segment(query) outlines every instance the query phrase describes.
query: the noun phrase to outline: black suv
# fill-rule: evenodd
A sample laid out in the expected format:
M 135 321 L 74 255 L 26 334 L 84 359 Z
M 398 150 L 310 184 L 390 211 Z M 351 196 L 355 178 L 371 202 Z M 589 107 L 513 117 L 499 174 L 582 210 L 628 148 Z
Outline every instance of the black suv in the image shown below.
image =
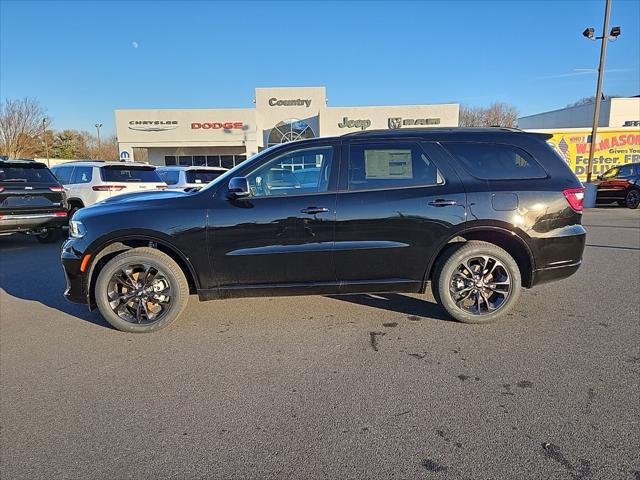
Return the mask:
M 630 163 L 628 164 L 614 166 L 598 177 L 597 182 L 597 203 L 609 203 L 616 202 L 621 205 L 635 210 L 640 204 L 640 163 Z
M 123 195 L 79 211 L 70 223 L 70 238 L 63 247 L 62 260 L 67 278 L 66 298 L 96 307 L 115 328 L 132 332 L 154 331 L 173 322 L 184 309 L 189 293 L 197 293 L 201 300 L 247 296 L 356 293 L 361 292 L 424 292 L 430 281 L 436 299 L 454 319 L 470 323 L 484 323 L 505 315 L 515 304 L 523 288 L 570 276 L 580 267 L 586 234 L 581 222 L 583 187 L 567 165 L 546 142 L 550 135 L 507 129 L 431 129 L 359 132 L 335 138 L 320 138 L 283 144 L 265 150 L 221 176 L 197 193 L 169 191 Z
M 67 225 L 67 203 L 64 190 L 47 166 L 39 162 L 22 160 L 0 160 L 0 235 L 19 233 L 34 234 L 40 242 L 47 243 L 59 240 L 61 227 Z

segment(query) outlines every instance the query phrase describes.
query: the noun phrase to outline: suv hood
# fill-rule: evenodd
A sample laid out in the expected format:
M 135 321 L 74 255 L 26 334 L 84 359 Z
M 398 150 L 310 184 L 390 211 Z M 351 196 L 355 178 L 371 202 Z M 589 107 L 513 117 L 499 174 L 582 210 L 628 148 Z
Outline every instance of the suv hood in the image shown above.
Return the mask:
M 158 191 L 131 193 L 113 196 L 98 203 L 96 205 L 106 204 L 127 203 L 133 203 L 141 201 L 158 200 L 164 200 L 179 197 L 184 197 L 190 193 L 178 190 L 160 190 Z

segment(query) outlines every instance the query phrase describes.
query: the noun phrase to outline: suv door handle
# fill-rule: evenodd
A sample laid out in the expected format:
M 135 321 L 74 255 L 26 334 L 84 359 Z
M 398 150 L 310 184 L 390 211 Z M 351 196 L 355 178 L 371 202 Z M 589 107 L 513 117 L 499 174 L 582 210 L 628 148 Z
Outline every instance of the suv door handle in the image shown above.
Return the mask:
M 301 212 L 302 213 L 314 215 L 320 213 L 324 213 L 329 212 L 329 209 L 324 207 L 308 207 L 302 209 Z
M 438 207 L 452 206 L 457 204 L 457 201 L 453 200 L 439 199 L 437 199 L 432 201 L 428 202 L 428 205 Z

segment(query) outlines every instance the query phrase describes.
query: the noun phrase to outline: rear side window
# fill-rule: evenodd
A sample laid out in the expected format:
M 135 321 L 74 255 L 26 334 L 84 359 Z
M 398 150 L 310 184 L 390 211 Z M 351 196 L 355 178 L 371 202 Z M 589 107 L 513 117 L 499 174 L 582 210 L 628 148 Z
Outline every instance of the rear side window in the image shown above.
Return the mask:
M 453 156 L 457 158 L 466 170 L 476 178 L 490 180 L 525 179 L 545 178 L 547 175 L 545 171 L 530 154 L 517 147 L 504 144 L 482 143 L 463 143 L 447 142 L 442 144 Z
M 349 190 L 385 189 L 392 188 L 435 185 L 443 183 L 442 179 L 435 164 L 431 161 L 417 144 L 397 143 L 389 143 L 354 145 L 350 146 L 349 169 Z
M 102 180 L 106 182 L 123 182 L 154 183 L 161 183 L 163 182 L 154 168 L 136 167 L 104 166 L 106 167 L 101 167 L 101 172 Z
M 7 164 L 2 164 L 0 167 L 0 182 L 5 183 L 42 183 L 57 184 L 58 182 L 52 173 L 45 167 L 37 164 L 33 166 L 27 166 Z
M 92 177 L 93 167 L 77 166 L 74 171 L 70 183 L 74 184 L 91 183 Z
M 219 172 L 207 170 L 188 170 L 185 172 L 186 176 L 186 183 L 190 183 L 205 184 L 209 183 L 219 176 L 225 172 Z
M 164 171 L 158 171 L 158 173 L 161 179 L 168 185 L 173 185 L 178 184 L 179 180 L 180 171 L 166 170 Z
M 64 166 L 62 167 L 57 167 L 54 169 L 52 171 L 61 184 L 65 185 L 70 183 L 71 179 L 72 172 L 75 167 L 69 166 Z

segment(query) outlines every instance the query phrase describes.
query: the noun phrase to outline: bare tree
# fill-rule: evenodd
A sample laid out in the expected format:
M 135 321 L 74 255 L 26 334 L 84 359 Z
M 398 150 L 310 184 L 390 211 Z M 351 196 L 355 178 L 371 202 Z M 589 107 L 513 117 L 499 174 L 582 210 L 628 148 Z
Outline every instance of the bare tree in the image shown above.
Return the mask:
M 585 105 L 595 103 L 596 96 L 588 96 L 588 97 L 584 97 L 578 100 L 567 105 L 566 107 L 572 107 Z M 621 96 L 617 95 L 606 95 L 602 94 L 602 100 L 608 100 L 612 98 L 618 98 Z
M 518 113 L 517 109 L 512 105 L 500 102 L 495 102 L 487 107 L 471 107 L 464 105 L 460 105 L 459 125 L 463 127 L 487 127 L 492 126 L 511 127 L 515 127 L 517 123 Z
M 38 136 L 43 133 L 45 114 L 44 110 L 36 99 L 26 97 L 22 99 L 6 99 L 4 103 L 0 104 L 0 154 L 13 158 L 26 158 L 32 155 L 38 148 Z

